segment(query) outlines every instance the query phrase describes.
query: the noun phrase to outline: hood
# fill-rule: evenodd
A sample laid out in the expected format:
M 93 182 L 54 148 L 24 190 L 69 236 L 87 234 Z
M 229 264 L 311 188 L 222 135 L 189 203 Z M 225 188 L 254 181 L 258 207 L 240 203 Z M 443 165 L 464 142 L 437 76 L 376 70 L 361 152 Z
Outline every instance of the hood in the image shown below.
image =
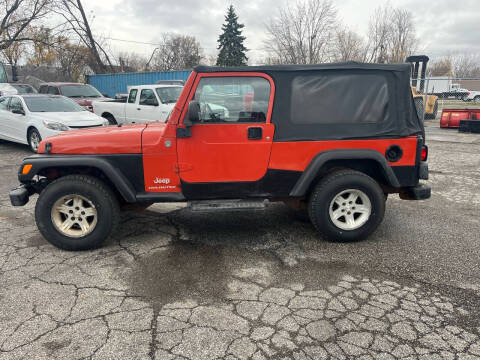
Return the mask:
M 65 132 L 42 141 L 39 148 L 39 153 L 45 153 L 45 142 L 51 143 L 51 154 L 138 154 L 142 152 L 142 132 L 148 126 L 145 124 L 134 124 L 136 125 L 113 126 L 92 128 Z
M 74 101 L 81 106 L 87 106 L 91 105 L 93 101 L 102 101 L 111 100 L 110 98 L 104 97 L 86 97 L 82 98 L 69 98 Z
M 32 118 L 65 124 L 65 125 L 75 127 L 79 127 L 96 126 L 104 124 L 104 119 L 88 111 L 79 111 L 77 112 L 34 112 L 30 113 L 30 117 Z

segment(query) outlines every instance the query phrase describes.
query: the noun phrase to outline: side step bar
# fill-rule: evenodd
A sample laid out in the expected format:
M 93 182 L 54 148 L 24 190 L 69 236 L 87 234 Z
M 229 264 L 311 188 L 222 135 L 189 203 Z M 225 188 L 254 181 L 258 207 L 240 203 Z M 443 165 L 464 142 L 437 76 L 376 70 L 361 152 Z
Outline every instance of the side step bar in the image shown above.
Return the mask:
M 268 200 L 264 199 L 233 199 L 231 200 L 214 200 L 196 201 L 192 201 L 188 202 L 188 206 L 191 211 L 199 212 L 204 211 L 224 211 L 253 210 L 264 210 L 268 205 Z

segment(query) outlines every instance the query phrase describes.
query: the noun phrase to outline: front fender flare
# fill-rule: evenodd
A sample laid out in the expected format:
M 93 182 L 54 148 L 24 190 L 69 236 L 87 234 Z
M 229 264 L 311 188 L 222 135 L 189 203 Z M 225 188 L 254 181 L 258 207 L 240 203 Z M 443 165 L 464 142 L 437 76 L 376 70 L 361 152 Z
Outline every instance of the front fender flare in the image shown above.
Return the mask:
M 21 183 L 27 183 L 31 182 L 34 176 L 38 174 L 42 170 L 48 168 L 75 167 L 87 167 L 96 168 L 101 171 L 114 185 L 125 200 L 130 203 L 136 202 L 136 193 L 134 188 L 131 183 L 119 169 L 115 167 L 108 161 L 102 158 L 93 156 L 71 155 L 35 155 L 24 159 L 22 165 L 19 170 L 18 178 Z M 32 169 L 25 175 L 21 173 L 24 164 L 32 164 Z
M 338 150 L 330 150 L 322 152 L 316 155 L 309 164 L 291 191 L 289 196 L 296 197 L 304 196 L 326 162 L 333 160 L 372 160 L 378 163 L 382 168 L 390 186 L 395 187 L 400 187 L 400 184 L 395 174 L 385 158 L 380 152 L 374 150 L 362 149 L 340 149 Z

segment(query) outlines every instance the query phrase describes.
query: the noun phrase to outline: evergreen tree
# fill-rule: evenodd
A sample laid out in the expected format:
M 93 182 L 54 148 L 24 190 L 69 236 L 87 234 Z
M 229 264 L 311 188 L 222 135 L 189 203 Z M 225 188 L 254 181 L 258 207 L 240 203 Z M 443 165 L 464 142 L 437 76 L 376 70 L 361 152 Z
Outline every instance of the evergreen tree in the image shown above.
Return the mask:
M 225 17 L 225 22 L 222 26 L 223 33 L 220 35 L 217 41 L 219 43 L 218 48 L 220 51 L 217 58 L 217 66 L 233 66 L 246 65 L 248 59 L 245 54 L 247 50 L 243 44 L 245 37 L 241 35 L 244 25 L 238 23 L 238 18 L 232 5 L 231 4 L 227 11 L 227 15 Z

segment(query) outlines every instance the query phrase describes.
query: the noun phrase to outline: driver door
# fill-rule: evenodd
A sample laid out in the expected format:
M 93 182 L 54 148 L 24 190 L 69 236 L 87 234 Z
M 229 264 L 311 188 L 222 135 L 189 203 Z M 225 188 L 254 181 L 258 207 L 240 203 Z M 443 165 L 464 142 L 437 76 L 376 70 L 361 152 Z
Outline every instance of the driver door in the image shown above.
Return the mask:
M 230 183 L 233 192 L 228 196 L 241 196 L 234 193 L 240 188 L 233 183 L 254 183 L 262 179 L 266 174 L 269 160 L 274 130 L 274 126 L 270 121 L 274 92 L 273 82 L 266 74 L 246 73 L 239 73 L 226 76 L 219 76 L 215 74 L 199 74 L 190 98 L 199 102 L 201 111 L 199 122 L 194 123 L 191 127 L 191 136 L 177 139 L 177 150 L 182 187 L 185 191 L 186 184 L 212 185 L 207 196 L 216 196 L 219 183 Z M 204 185 L 201 191 L 205 191 Z

